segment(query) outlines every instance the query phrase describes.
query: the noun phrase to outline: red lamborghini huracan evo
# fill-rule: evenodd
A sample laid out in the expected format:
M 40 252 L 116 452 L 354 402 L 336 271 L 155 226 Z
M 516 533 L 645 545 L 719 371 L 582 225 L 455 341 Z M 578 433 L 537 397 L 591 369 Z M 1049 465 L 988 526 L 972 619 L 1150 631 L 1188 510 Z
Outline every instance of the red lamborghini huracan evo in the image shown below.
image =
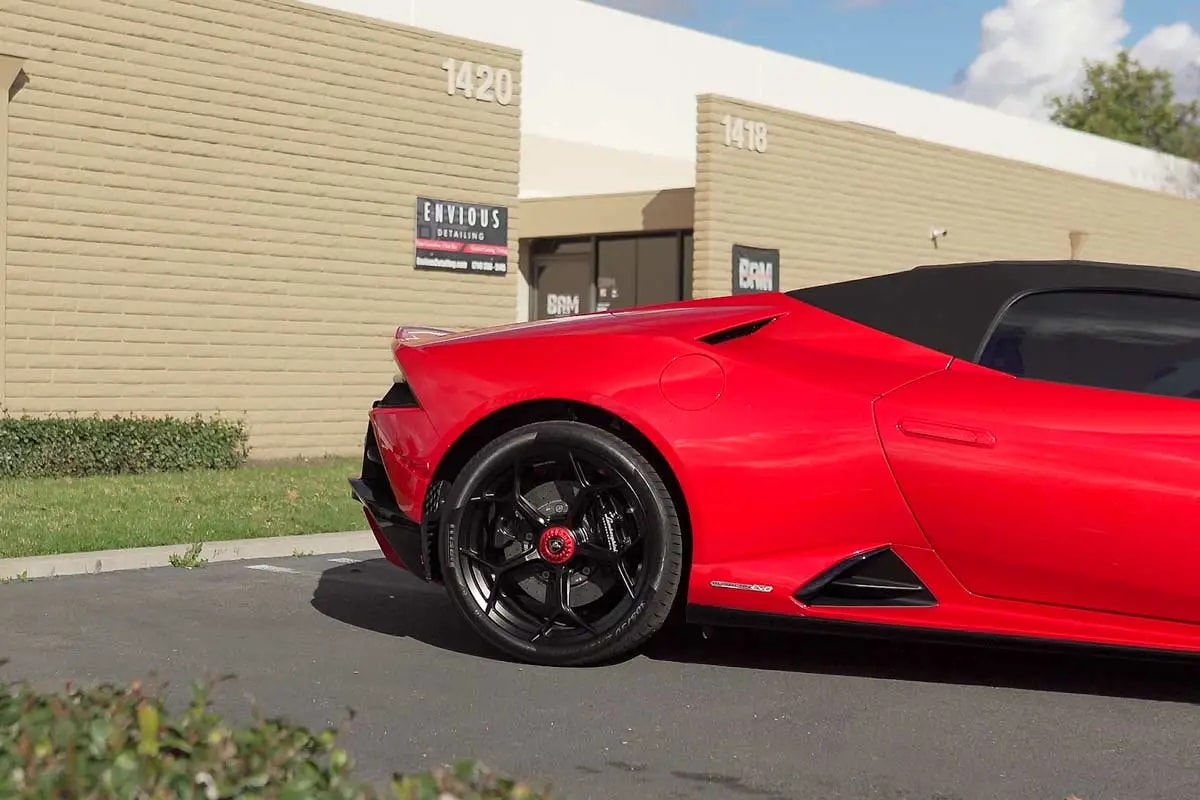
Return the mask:
M 398 330 L 393 350 L 400 374 L 370 412 L 361 476 L 349 481 L 387 560 L 426 581 L 440 583 L 479 636 L 511 657 L 542 664 L 582 666 L 633 653 L 673 616 L 707 625 L 808 626 L 818 623 L 866 633 L 969 634 L 1001 640 L 1117 647 L 1182 654 L 1200 652 L 1200 537 L 1200 274 L 1191 270 L 1071 261 L 939 265 L 791 291 L 696 300 L 452 334 Z

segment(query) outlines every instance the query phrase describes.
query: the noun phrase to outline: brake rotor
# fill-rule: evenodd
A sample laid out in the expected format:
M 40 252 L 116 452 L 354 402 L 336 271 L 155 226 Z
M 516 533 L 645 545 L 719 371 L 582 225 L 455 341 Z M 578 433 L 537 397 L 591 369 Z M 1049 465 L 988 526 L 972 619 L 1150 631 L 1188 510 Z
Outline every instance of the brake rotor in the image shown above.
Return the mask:
M 568 605 L 572 608 L 582 606 L 600 599 L 614 585 L 615 576 L 609 575 L 603 570 L 593 570 L 591 564 L 584 564 L 573 572 L 569 581 L 570 589 Z M 568 504 L 578 491 L 578 487 L 573 484 L 550 481 L 537 486 L 524 494 L 530 502 L 543 516 L 561 515 L 567 511 Z M 548 563 L 544 568 L 518 583 L 520 589 L 538 602 L 545 602 L 551 567 Z M 503 551 L 506 559 L 522 554 L 531 546 L 537 546 L 541 532 L 537 532 L 531 540 L 519 539 L 508 542 Z M 593 535 L 585 523 L 581 530 L 573 531 L 575 539 L 581 543 L 593 541 Z

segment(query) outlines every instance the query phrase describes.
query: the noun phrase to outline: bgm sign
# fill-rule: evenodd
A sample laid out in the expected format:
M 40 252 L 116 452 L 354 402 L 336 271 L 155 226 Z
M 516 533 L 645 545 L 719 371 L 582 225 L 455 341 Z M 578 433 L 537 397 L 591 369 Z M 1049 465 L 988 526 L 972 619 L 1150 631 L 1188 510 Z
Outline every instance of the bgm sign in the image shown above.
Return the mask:
M 777 291 L 780 285 L 780 251 L 776 249 L 766 249 L 734 244 L 732 248 L 732 294 Z
M 421 270 L 480 273 L 499 275 L 507 275 L 508 247 L 508 208 L 498 206 L 416 197 L 415 268 Z

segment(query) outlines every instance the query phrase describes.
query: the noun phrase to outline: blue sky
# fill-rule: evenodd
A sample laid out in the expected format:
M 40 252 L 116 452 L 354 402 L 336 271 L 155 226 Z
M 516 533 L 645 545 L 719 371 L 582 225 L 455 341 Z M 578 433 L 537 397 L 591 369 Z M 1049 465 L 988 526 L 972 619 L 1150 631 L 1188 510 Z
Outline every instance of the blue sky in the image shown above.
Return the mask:
M 685 12 L 663 14 L 671 21 L 707 32 L 938 92 L 950 86 L 959 70 L 970 62 L 979 50 L 980 21 L 986 12 L 1003 4 L 997 0 L 885 0 L 875 3 L 858 3 L 833 0 L 695 0 Z M 1135 0 L 1124 5 L 1124 17 L 1132 28 L 1127 45 L 1143 37 L 1157 25 L 1183 21 L 1200 27 L 1200 0 Z
M 1010 101 L 1016 110 L 1029 110 L 1031 101 L 1011 99 L 1014 92 L 1061 90 L 1067 66 L 1119 46 L 1135 47 L 1158 27 L 1187 22 L 1187 41 L 1175 37 L 1172 52 L 1164 52 L 1161 36 L 1152 37 L 1139 50 L 1158 66 L 1194 65 L 1190 76 L 1200 82 L 1200 0 L 1007 0 L 596 0 L 715 34 L 932 91 L 948 91 L 992 41 L 993 56 L 981 59 L 971 77 L 976 100 L 998 106 Z M 992 16 L 991 39 L 983 40 L 985 14 L 1003 8 Z M 1027 70 L 1029 74 L 1013 76 L 1013 53 L 1028 61 L 1015 71 Z M 1045 35 L 1052 29 L 1064 30 L 1061 36 Z M 1130 28 L 1126 37 L 1119 36 L 1124 24 Z

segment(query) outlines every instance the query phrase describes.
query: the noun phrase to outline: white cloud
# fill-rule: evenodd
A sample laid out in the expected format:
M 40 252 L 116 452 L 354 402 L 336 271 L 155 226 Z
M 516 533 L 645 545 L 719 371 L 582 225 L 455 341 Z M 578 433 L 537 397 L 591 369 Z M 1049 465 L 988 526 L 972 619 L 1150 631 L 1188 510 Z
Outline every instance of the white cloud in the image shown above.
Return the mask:
M 1146 66 L 1169 68 L 1176 76 L 1177 91 L 1185 98 L 1200 97 L 1200 32 L 1183 22 L 1158 27 L 1130 46 L 1126 41 L 1132 29 L 1124 17 L 1124 0 L 1008 0 L 982 18 L 979 54 L 963 72 L 951 91 L 956 96 L 1020 115 L 1044 118 L 1049 113 L 1044 104 L 1048 96 L 1077 89 L 1083 75 L 1082 60 L 1109 59 L 1125 46 Z
M 1183 99 L 1200 99 L 1200 32 L 1187 23 L 1181 22 L 1156 28 L 1139 41 L 1131 50 L 1132 56 L 1150 66 L 1168 69 L 1175 75 L 1175 88 Z

